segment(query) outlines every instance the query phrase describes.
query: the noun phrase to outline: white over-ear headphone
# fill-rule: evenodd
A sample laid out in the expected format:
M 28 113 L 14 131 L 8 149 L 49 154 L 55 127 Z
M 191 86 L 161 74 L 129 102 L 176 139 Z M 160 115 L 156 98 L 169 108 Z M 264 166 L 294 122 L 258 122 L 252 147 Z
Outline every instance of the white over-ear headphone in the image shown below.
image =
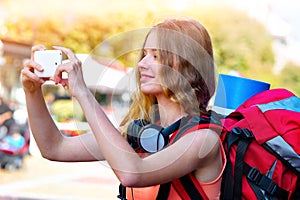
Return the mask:
M 180 128 L 181 122 L 184 124 L 187 122 L 186 117 L 185 117 L 178 120 L 169 126 L 165 128 L 161 127 L 161 126 L 156 124 L 152 124 L 147 121 L 143 120 L 135 120 L 128 126 L 127 135 L 127 139 L 129 143 L 134 149 L 139 150 L 139 149 L 143 151 L 144 152 L 153 153 L 159 151 L 165 147 L 169 142 L 169 135 L 170 135 L 174 132 Z

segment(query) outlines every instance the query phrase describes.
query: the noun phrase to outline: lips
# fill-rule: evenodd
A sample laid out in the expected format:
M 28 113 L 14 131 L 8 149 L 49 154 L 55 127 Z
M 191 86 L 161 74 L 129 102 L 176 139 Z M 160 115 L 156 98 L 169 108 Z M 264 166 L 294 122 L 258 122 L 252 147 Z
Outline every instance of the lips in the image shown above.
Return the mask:
M 146 74 L 141 74 L 140 80 L 142 83 L 145 82 L 149 81 L 149 80 L 154 78 L 154 76 Z

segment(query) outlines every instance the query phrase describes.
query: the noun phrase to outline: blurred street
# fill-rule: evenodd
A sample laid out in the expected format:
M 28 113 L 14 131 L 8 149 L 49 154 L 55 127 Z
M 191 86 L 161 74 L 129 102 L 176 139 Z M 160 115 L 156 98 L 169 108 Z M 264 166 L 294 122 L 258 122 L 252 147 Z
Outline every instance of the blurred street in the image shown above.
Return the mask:
M 118 192 L 118 187 L 119 183 L 111 170 L 106 163 L 102 162 L 70 163 L 65 163 L 49 161 L 39 156 L 27 156 L 24 160 L 24 166 L 20 169 L 15 171 L 11 171 L 0 170 L 0 200 L 50 200 L 105 200 L 116 199 Z

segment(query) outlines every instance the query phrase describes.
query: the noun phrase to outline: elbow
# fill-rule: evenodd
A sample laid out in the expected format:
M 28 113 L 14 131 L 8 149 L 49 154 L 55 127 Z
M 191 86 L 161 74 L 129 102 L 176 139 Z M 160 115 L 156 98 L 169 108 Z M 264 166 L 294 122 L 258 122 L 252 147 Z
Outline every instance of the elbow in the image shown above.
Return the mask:
M 63 148 L 61 147 L 65 146 L 62 144 L 62 140 L 56 138 L 56 139 L 53 140 L 49 139 L 46 141 L 41 141 L 37 142 L 37 145 L 42 157 L 50 161 L 63 161 L 63 156 L 65 152 Z
M 48 147 L 50 148 L 43 147 L 45 148 L 39 148 L 41 155 L 44 159 L 46 159 L 50 161 L 61 161 L 60 154 L 58 150 L 56 149 L 58 148 L 54 148 Z
M 128 187 L 139 187 L 144 185 L 141 185 L 142 181 L 141 180 L 141 176 L 137 174 L 131 173 L 122 173 L 118 175 L 117 175 L 120 182 L 123 186 Z
M 50 161 L 59 161 L 59 160 L 55 155 L 54 153 L 43 151 L 39 151 L 41 152 L 41 156 L 45 159 L 49 160 Z

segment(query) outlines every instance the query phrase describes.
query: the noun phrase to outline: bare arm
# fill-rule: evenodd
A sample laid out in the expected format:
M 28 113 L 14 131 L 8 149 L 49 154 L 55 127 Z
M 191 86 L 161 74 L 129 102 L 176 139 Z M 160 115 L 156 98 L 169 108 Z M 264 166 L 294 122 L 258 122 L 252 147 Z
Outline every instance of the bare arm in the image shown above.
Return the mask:
M 51 160 L 64 161 L 81 161 L 100 160 L 104 160 L 98 148 L 94 137 L 91 133 L 84 135 L 76 137 L 66 137 L 61 134 L 48 111 L 42 93 L 41 86 L 44 81 L 38 77 L 33 73 L 33 68 L 41 70 L 40 66 L 36 63 L 31 60 L 25 64 L 24 68 L 22 71 L 22 82 L 26 97 L 26 102 L 27 108 L 30 127 L 33 135 L 41 152 L 42 156 L 46 158 Z M 43 50 L 43 47 L 37 46 L 33 48 L 33 52 L 37 50 Z
M 140 158 L 127 143 L 127 142 L 112 125 L 103 112 L 100 107 L 93 99 L 94 99 L 90 92 L 86 96 L 82 95 L 79 99 L 88 121 L 94 133 L 102 153 L 110 165 L 121 182 L 127 186 L 141 187 L 158 184 L 173 180 L 193 171 L 199 170 L 197 174 L 202 174 L 205 176 L 199 177 L 199 180 L 210 181 L 217 177 L 221 169 L 221 165 L 211 165 L 212 161 L 219 157 L 219 142 L 218 137 L 212 130 L 200 130 L 185 136 L 172 145 L 161 151 L 144 158 Z M 200 171 L 210 171 L 210 175 L 202 173 Z M 217 170 L 212 170 L 213 168 Z
M 54 79 L 57 83 L 61 81 L 59 74 L 64 71 L 68 73 L 68 81 L 62 84 L 67 84 L 71 95 L 77 99 L 81 106 L 97 141 L 100 150 L 103 156 L 108 162 L 123 185 L 128 186 L 140 187 L 162 183 L 175 179 L 193 171 L 198 170 L 207 169 L 212 162 L 207 162 L 208 156 L 217 157 L 219 154 L 219 142 L 218 137 L 209 130 L 200 130 L 201 134 L 197 132 L 186 135 L 174 144 L 168 147 L 163 150 L 145 158 L 140 158 L 129 145 L 125 139 L 113 125 L 109 120 L 100 106 L 86 86 L 84 82 L 81 70 L 81 64 L 73 53 L 68 49 L 61 47 L 56 47 L 63 51 L 69 58 L 71 62 L 60 66 L 55 75 Z M 211 178 L 216 177 L 213 173 L 210 177 L 206 177 L 206 180 L 210 180 Z M 211 152 L 216 152 L 215 154 Z
M 198 174 L 201 174 L 201 170 L 206 170 L 213 167 L 219 169 L 222 169 L 209 164 L 213 160 L 219 156 L 219 143 L 218 136 L 210 130 L 200 130 L 185 136 L 172 145 L 161 151 L 144 158 L 140 158 L 133 150 L 126 141 L 111 124 L 99 106 L 92 100 L 92 96 L 90 93 L 86 96 L 82 96 L 79 100 L 86 115 L 88 122 L 92 128 L 102 153 L 110 165 L 121 182 L 126 186 L 141 187 L 158 184 L 173 180 L 194 171 L 199 170 Z M 205 177 L 200 177 L 199 180 L 214 180 L 220 172 L 216 170 Z

